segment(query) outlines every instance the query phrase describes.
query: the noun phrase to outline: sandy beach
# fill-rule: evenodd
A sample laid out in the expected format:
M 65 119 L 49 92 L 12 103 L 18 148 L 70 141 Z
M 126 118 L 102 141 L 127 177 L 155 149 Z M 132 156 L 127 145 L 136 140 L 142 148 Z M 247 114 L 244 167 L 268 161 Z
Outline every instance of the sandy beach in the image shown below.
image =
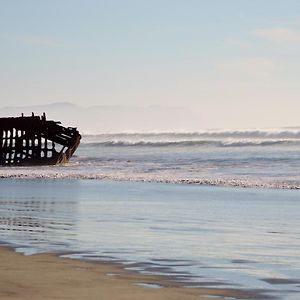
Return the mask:
M 199 288 L 184 288 L 171 283 L 166 279 L 155 276 L 145 276 L 127 271 L 117 265 L 104 263 L 92 263 L 83 261 L 67 259 L 47 254 L 29 256 L 25 256 L 10 249 L 3 247 L 0 250 L 0 299 L 7 299 L 106 299 L 122 300 L 131 299 L 144 299 L 171 300 L 208 299 L 212 295 L 217 296 L 219 295 L 218 299 L 226 299 L 223 297 L 232 297 L 240 299 L 248 298 L 250 293 L 242 294 L 241 292 L 230 290 Z M 160 285 L 162 288 L 146 288 L 138 284 L 149 284 Z

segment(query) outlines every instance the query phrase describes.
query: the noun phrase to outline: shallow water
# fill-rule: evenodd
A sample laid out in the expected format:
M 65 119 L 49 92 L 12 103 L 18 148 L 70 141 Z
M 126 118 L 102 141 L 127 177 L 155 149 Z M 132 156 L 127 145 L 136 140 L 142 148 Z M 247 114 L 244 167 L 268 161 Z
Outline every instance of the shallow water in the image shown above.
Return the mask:
M 149 274 L 164 274 L 190 287 L 199 286 L 253 290 L 264 297 L 270 296 L 282 299 L 299 299 L 300 289 L 300 192 L 291 190 L 249 189 L 144 183 L 80 180 L 23 180 L 1 179 L 0 184 L 0 240 L 16 247 L 18 251 L 30 254 L 41 252 L 67 252 L 69 257 L 92 260 L 104 260 L 122 262 L 127 268 Z

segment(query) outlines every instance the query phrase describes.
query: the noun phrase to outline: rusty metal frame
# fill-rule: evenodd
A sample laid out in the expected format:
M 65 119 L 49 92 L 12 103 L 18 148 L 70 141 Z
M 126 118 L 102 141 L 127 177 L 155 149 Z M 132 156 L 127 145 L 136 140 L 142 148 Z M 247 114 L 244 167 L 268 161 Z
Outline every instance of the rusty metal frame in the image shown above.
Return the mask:
M 67 163 L 79 145 L 81 136 L 76 128 L 70 127 L 62 127 L 60 122 L 50 120 L 46 120 L 45 112 L 42 116 L 35 116 L 32 112 L 32 116 L 24 116 L 18 117 L 0 118 L 0 165 L 12 166 L 17 165 L 22 166 L 27 165 L 51 165 Z

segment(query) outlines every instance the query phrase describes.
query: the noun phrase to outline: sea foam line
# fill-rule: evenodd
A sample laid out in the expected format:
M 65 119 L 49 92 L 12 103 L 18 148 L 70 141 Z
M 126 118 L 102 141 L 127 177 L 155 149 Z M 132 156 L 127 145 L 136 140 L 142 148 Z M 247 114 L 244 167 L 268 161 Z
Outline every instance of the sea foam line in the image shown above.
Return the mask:
M 27 173 L 23 172 L 4 172 L 0 173 L 0 178 L 11 179 L 51 179 L 55 179 L 98 180 L 126 181 L 137 182 L 150 182 L 154 183 L 177 184 L 197 185 L 208 186 L 221 186 L 228 187 L 251 188 L 259 188 L 282 189 L 300 189 L 300 181 L 278 180 L 266 180 L 259 178 L 248 178 L 246 179 L 236 178 L 177 178 L 153 177 L 145 177 L 137 175 L 133 176 L 118 174 L 119 175 L 111 174 L 92 174 L 68 173 L 54 172 L 56 171 L 44 173 L 38 172 L 31 172 Z

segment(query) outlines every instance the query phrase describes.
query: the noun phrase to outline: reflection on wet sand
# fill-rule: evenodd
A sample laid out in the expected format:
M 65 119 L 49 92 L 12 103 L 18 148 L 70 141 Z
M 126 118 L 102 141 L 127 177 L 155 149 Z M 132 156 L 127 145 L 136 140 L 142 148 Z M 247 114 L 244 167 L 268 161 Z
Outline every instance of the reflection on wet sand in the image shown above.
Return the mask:
M 67 243 L 68 239 L 75 235 L 74 230 L 76 223 L 76 218 L 73 216 L 77 209 L 77 203 L 73 201 L 63 202 L 57 201 L 16 199 L 12 200 L 0 199 L 0 228 L 2 240 L 10 241 L 13 243 L 20 244 L 23 246 L 32 246 L 33 242 L 43 243 L 43 242 L 47 243 L 51 242 L 55 244 L 62 244 Z
M 171 282 L 191 288 L 200 287 L 223 289 L 237 289 L 249 292 L 249 299 L 265 299 L 272 297 L 288 300 L 294 300 L 299 291 L 299 205 L 299 195 L 297 191 L 231 189 L 211 187 L 171 186 L 155 184 L 147 184 L 68 180 L 0 180 L 0 243 L 9 243 L 16 247 L 18 251 L 28 254 L 47 252 L 63 253 L 66 257 L 91 261 L 100 261 L 122 263 L 126 269 L 149 275 L 163 275 Z

